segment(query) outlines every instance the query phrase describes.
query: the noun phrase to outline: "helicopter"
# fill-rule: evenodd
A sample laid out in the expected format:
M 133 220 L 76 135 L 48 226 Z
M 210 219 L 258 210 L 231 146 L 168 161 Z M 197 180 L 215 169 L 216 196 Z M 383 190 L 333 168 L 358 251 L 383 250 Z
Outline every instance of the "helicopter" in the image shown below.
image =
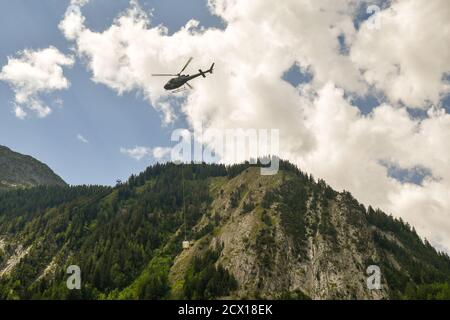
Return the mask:
M 182 69 L 178 74 L 152 74 L 152 76 L 159 76 L 174 77 L 167 82 L 164 86 L 164 89 L 170 91 L 171 89 L 173 93 L 179 92 L 185 90 L 185 88 L 178 89 L 186 84 L 191 90 L 194 87 L 187 82 L 201 76 L 205 78 L 207 73 L 213 74 L 214 67 L 215 63 L 212 64 L 209 70 L 205 71 L 199 70 L 199 73 L 192 75 L 182 75 L 183 72 L 193 60 L 191 56 Z

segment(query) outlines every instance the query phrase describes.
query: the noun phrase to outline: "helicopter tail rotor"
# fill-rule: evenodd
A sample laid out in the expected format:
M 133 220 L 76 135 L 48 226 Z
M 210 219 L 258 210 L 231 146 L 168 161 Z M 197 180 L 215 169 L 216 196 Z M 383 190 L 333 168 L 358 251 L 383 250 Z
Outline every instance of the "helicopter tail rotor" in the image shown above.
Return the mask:
M 214 67 L 215 63 L 212 64 L 210 69 L 206 71 L 202 71 L 200 68 L 199 72 L 203 78 L 206 78 L 206 74 L 209 73 L 213 74 Z

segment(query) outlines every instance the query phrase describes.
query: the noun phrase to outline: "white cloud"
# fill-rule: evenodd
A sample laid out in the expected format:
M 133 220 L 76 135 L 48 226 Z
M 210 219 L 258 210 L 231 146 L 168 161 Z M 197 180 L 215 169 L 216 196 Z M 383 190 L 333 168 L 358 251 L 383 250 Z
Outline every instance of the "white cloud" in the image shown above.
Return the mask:
M 409 106 L 419 108 L 428 107 L 428 102 L 438 105 L 442 93 L 450 91 L 450 85 L 443 82 L 443 75 L 450 70 L 450 51 L 449 47 L 450 39 L 450 6 L 448 0 L 436 0 L 432 1 L 422 0 L 398 0 L 393 2 L 390 8 L 382 11 L 378 14 L 379 28 L 374 30 L 367 23 L 362 26 L 361 30 L 355 38 L 351 52 L 351 58 L 359 68 L 365 70 L 364 76 L 367 81 L 383 91 L 390 98 L 393 103 L 402 102 Z
M 47 93 L 68 88 L 70 84 L 63 74 L 63 66 L 70 67 L 74 64 L 73 58 L 62 54 L 57 48 L 50 47 L 45 49 L 36 51 L 26 50 L 19 52 L 15 58 L 9 57 L 8 62 L 2 69 L 0 76 L 0 80 L 7 82 L 15 92 L 15 106 L 14 111 L 17 117 L 23 118 L 27 115 L 28 111 L 34 112 L 39 117 L 46 117 L 53 110 L 42 100 L 41 95 Z
M 147 147 L 140 146 L 136 146 L 136 147 L 129 149 L 125 148 L 121 148 L 120 151 L 123 154 L 127 155 L 132 158 L 138 161 L 142 160 L 143 158 L 147 157 L 152 154 L 152 149 Z
M 67 38 L 74 41 L 78 53 L 85 59 L 94 81 L 108 86 L 119 94 L 137 89 L 159 110 L 163 110 L 165 123 L 175 115 L 161 78 L 150 77 L 155 72 L 176 72 L 190 55 L 195 57 L 190 70 L 207 67 L 215 60 L 217 69 L 213 77 L 195 80 L 195 90 L 189 92 L 180 108 L 193 128 L 280 128 L 281 156 L 295 162 L 304 170 L 324 179 L 337 189 L 347 189 L 366 204 L 370 204 L 402 218 L 416 226 L 422 236 L 428 237 L 434 243 L 450 249 L 450 174 L 449 166 L 450 149 L 445 147 L 450 139 L 450 115 L 437 107 L 440 95 L 449 90 L 442 82 L 442 73 L 450 70 L 449 44 L 450 17 L 448 3 L 443 0 L 432 2 L 411 0 L 393 1 L 389 9 L 381 12 L 381 31 L 373 30 L 364 25 L 358 30 L 353 27 L 354 13 L 359 1 L 307 0 L 288 0 L 273 2 L 262 0 L 209 0 L 210 8 L 228 24 L 225 30 L 210 29 L 198 30 L 193 23 L 170 36 L 163 26 L 152 27 L 150 19 L 135 4 L 103 32 L 94 32 L 86 27 L 80 10 L 65 18 L 60 26 Z M 399 182 L 389 176 L 383 161 L 394 163 L 402 168 L 424 167 L 431 171 L 435 179 L 428 179 L 420 186 Z M 363 95 L 371 86 L 388 97 L 388 101 L 364 117 L 343 92 Z M 313 82 L 294 88 L 280 78 L 295 62 L 313 73 Z M 428 108 L 428 116 L 421 120 L 411 118 L 399 101 L 416 108 Z M 139 160 L 154 155 L 151 148 L 138 147 L 121 151 Z M 341 55 L 338 38 L 343 33 L 350 51 L 348 55 Z
M 158 161 L 165 159 L 170 154 L 171 150 L 171 148 L 165 147 L 158 147 L 152 148 L 141 146 L 136 146 L 133 148 L 120 148 L 120 152 L 138 161 L 139 161 L 145 158 L 149 158 L 154 157 L 152 158 Z
M 67 39 L 73 40 L 80 34 L 84 27 L 83 26 L 85 19 L 81 14 L 81 8 L 89 2 L 89 0 L 72 0 L 69 7 L 66 11 L 64 19 L 60 23 L 59 27 L 63 32 Z
M 22 107 L 16 105 L 14 108 L 14 114 L 15 114 L 17 118 L 22 119 L 24 119 L 25 118 L 27 114 L 26 113 L 23 109 Z
M 161 160 L 167 157 L 171 152 L 171 148 L 163 147 L 158 147 L 154 148 L 152 153 L 153 157 L 157 160 Z
M 174 109 L 170 103 L 168 102 L 160 102 L 156 104 L 156 109 L 160 110 L 163 114 L 162 119 L 163 125 L 167 125 L 172 123 L 177 119 L 177 115 L 175 113 Z
M 78 6 L 82 6 L 86 5 L 89 1 L 90 0 L 71 0 L 71 5 Z
M 293 154 L 289 156 L 305 170 L 323 178 L 335 188 L 349 190 L 360 200 L 367 204 L 378 206 L 388 212 L 401 217 L 412 224 L 425 236 L 436 244 L 450 248 L 449 232 L 450 228 L 450 173 L 449 169 L 450 150 L 444 147 L 450 137 L 450 115 L 444 112 L 430 112 L 429 118 L 419 121 L 411 119 L 405 108 L 392 107 L 386 104 L 377 108 L 369 115 L 365 117 L 343 97 L 343 91 L 330 84 L 319 91 L 317 99 L 309 106 L 308 127 L 311 131 L 316 132 L 316 144 L 314 150 L 305 155 Z M 420 166 L 430 169 L 434 177 L 425 179 L 421 186 L 400 182 L 388 176 L 387 170 L 379 160 L 393 161 L 401 168 L 410 169 Z
M 79 134 L 77 135 L 77 139 L 81 142 L 85 144 L 88 144 L 89 142 L 83 135 Z

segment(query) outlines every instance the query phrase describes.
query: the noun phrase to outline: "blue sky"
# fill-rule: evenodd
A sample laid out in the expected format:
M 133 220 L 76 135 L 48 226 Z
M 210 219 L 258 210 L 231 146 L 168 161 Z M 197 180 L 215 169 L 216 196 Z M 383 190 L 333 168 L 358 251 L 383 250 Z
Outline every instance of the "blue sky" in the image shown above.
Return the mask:
M 55 105 L 54 101 L 59 97 L 63 102 L 63 108 L 54 107 L 51 115 L 42 119 L 31 116 L 22 120 L 17 118 L 12 111 L 13 92 L 6 82 L 0 82 L 0 144 L 7 146 L 16 151 L 33 156 L 47 164 L 67 182 L 71 184 L 113 184 L 116 179 L 126 179 L 130 174 L 139 172 L 149 165 L 149 161 L 136 161 L 120 153 L 120 147 L 133 147 L 137 145 L 155 146 L 168 145 L 170 141 L 170 134 L 173 129 L 184 125 L 182 119 L 166 127 L 161 126 L 161 115 L 157 112 L 136 92 L 126 94 L 119 96 L 106 86 L 92 82 L 88 71 L 83 66 L 82 62 L 77 59 L 75 65 L 64 73 L 71 83 L 70 89 L 55 92 L 46 96 L 45 101 L 51 106 Z M 71 45 L 60 32 L 58 26 L 70 1 L 52 0 L 33 1 L 23 0 L 8 1 L 2 0 L 0 4 L 0 20 L 2 24 L 0 31 L 0 66 L 6 65 L 8 57 L 23 49 L 42 49 L 53 45 L 65 54 L 73 54 L 70 49 Z M 170 33 L 176 31 L 193 17 L 206 27 L 223 27 L 222 21 L 209 13 L 205 0 L 189 1 L 189 7 L 184 0 L 166 0 L 164 1 L 141 1 L 140 3 L 147 12 L 153 12 L 152 24 L 162 24 L 168 28 Z M 101 31 L 110 26 L 114 18 L 130 5 L 128 0 L 94 0 L 83 8 L 87 26 L 92 30 Z M 82 143 L 76 138 L 79 133 L 90 142 Z
M 64 73 L 71 83 L 70 90 L 62 90 L 45 96 L 45 102 L 52 106 L 53 113 L 42 120 L 32 116 L 22 120 L 17 118 L 12 111 L 13 92 L 6 82 L 0 82 L 0 144 L 5 145 L 19 152 L 31 155 L 46 163 L 70 184 L 112 184 L 117 179 L 125 179 L 131 174 L 142 170 L 151 162 L 147 160 L 137 161 L 120 153 L 120 147 L 149 146 L 170 146 L 170 135 L 173 129 L 187 126 L 182 118 L 167 126 L 161 126 L 161 114 L 151 107 L 138 92 L 126 93 L 120 96 L 102 84 L 96 84 L 91 81 L 89 73 L 78 58 L 73 68 L 65 69 Z M 69 4 L 69 0 L 46 0 L 38 1 L 17 0 L 0 2 L 0 18 L 3 26 L 0 30 L 0 38 L 2 42 L 0 49 L 0 66 L 6 65 L 8 56 L 13 56 L 19 51 L 25 49 L 42 49 L 53 45 L 65 54 L 73 54 L 70 43 L 65 39 L 58 27 Z M 191 19 L 199 20 L 202 26 L 224 28 L 224 21 L 210 13 L 204 0 L 189 1 L 189 6 L 182 0 L 141 0 L 140 5 L 148 13 L 152 15 L 151 22 L 153 26 L 161 24 L 168 28 L 169 35 L 178 30 Z M 115 18 L 129 6 L 129 0 L 96 0 L 88 3 L 83 9 L 87 27 L 94 31 L 102 31 L 109 27 Z M 295 86 L 302 83 L 311 81 L 313 75 L 307 70 L 300 70 L 298 66 L 294 66 L 285 73 L 283 79 Z M 382 102 L 372 94 L 365 97 L 354 97 L 351 102 L 367 115 Z M 355 19 L 355 26 L 369 17 L 362 9 Z M 54 107 L 56 99 L 63 100 L 63 108 Z M 82 144 L 76 135 L 81 135 L 90 142 Z M 339 37 L 340 44 L 344 46 L 345 38 Z M 445 107 L 450 104 L 450 99 L 445 99 Z M 411 111 L 414 117 L 418 112 Z

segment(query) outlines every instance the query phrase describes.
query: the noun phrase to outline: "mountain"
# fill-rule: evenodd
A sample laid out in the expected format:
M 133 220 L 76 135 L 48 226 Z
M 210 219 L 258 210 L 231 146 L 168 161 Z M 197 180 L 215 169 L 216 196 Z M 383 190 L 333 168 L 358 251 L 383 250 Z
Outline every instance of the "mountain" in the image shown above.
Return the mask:
M 20 154 L 13 151 L 6 147 L 0 145 L 0 191 L 3 190 L 15 187 L 27 187 L 39 185 L 58 185 L 62 186 L 66 183 L 51 170 L 48 166 L 29 156 Z
M 336 192 L 321 180 L 317 181 L 288 162 L 281 161 L 279 174 L 272 176 L 262 176 L 257 166 L 246 164 L 228 166 L 199 164 L 178 166 L 170 163 L 151 166 L 142 173 L 114 187 L 90 186 L 65 187 L 57 186 L 41 186 L 0 193 L 0 299 L 223 299 L 227 298 L 310 299 L 364 299 L 449 298 L 450 260 L 446 254 L 437 252 L 426 240 L 422 240 L 411 226 L 378 210 L 364 207 L 347 192 Z M 82 290 L 68 290 L 66 269 L 69 265 L 78 265 L 81 271 Z M 366 268 L 377 265 L 381 272 L 381 290 L 368 290 Z M 184 240 L 191 240 L 188 250 L 181 247 Z

